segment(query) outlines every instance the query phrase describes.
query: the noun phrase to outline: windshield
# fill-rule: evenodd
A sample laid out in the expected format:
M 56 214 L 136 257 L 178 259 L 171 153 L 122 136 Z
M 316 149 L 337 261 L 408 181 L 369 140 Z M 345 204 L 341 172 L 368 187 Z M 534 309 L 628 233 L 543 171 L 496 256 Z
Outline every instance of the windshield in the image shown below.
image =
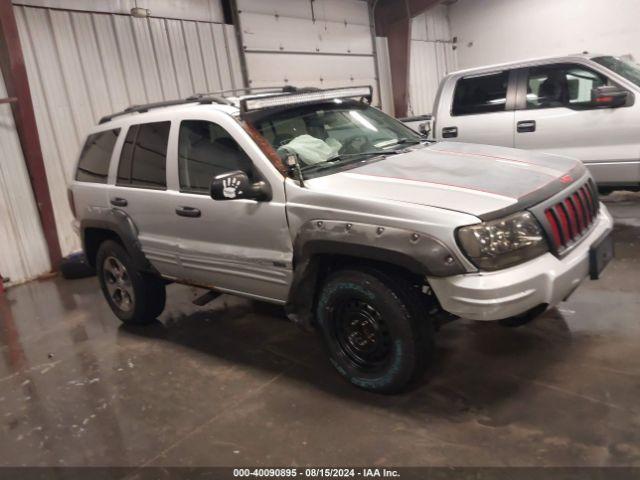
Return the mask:
M 609 69 L 637 85 L 640 86 L 640 65 L 636 64 L 636 63 L 611 56 L 605 56 L 601 57 L 593 58 L 593 61 Z
M 262 117 L 252 123 L 255 127 L 282 156 L 291 153 L 297 154 L 302 172 L 307 176 L 321 172 L 327 172 L 346 165 L 368 161 L 390 154 L 398 153 L 398 149 L 425 141 L 421 136 L 398 121 L 376 109 L 358 102 L 338 102 L 329 104 L 301 106 Z

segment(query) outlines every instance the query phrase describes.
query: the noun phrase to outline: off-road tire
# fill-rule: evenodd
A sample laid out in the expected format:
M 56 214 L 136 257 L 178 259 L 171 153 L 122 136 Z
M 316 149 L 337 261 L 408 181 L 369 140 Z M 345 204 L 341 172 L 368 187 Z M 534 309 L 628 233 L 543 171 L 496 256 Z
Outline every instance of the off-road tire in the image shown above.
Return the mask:
M 134 266 L 130 256 L 121 244 L 111 240 L 106 240 L 99 247 L 96 259 L 96 271 L 102 291 L 113 312 L 123 323 L 140 325 L 152 323 L 164 310 L 166 299 L 165 285 L 161 278 L 138 271 Z M 114 276 L 110 271 L 117 270 L 117 265 L 124 267 L 125 272 L 123 276 L 124 280 L 120 282 L 121 291 L 131 291 L 131 303 L 124 301 L 118 302 L 118 298 L 130 296 L 121 293 L 120 297 L 113 293 L 114 288 L 118 290 Z
M 419 291 L 401 276 L 390 274 L 372 268 L 354 269 L 337 270 L 327 278 L 318 299 L 316 310 L 316 319 L 331 361 L 340 374 L 353 384 L 367 390 L 382 393 L 395 393 L 401 391 L 421 377 L 427 363 L 432 358 L 434 329 L 431 321 L 427 316 Z M 369 347 L 365 340 L 366 354 L 361 339 L 366 338 L 370 339 L 372 334 L 375 339 Z M 354 327 L 354 322 L 363 328 Z

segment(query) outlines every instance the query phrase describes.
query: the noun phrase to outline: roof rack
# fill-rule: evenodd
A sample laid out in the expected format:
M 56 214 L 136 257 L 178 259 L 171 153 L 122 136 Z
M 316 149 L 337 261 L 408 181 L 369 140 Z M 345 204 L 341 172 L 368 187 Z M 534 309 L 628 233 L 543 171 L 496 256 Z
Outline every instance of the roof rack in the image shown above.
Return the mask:
M 202 93 L 197 93 L 184 99 L 171 100 L 137 105 L 133 105 L 119 112 L 101 117 L 99 124 L 103 124 L 117 117 L 131 113 L 144 113 L 152 109 L 179 105 L 196 102 L 204 104 L 218 103 L 232 105 L 230 101 L 223 97 L 227 94 L 240 92 L 283 93 L 292 93 L 304 90 L 293 86 L 288 85 L 284 86 L 262 87 L 244 87 L 222 90 L 214 92 Z
M 104 116 L 100 119 L 99 124 L 105 123 L 117 117 L 131 113 L 145 113 L 152 109 L 197 102 L 202 103 L 211 103 L 230 104 L 230 102 L 223 98 L 207 94 L 197 94 L 183 99 L 173 100 L 137 105 L 133 105 L 119 112 Z

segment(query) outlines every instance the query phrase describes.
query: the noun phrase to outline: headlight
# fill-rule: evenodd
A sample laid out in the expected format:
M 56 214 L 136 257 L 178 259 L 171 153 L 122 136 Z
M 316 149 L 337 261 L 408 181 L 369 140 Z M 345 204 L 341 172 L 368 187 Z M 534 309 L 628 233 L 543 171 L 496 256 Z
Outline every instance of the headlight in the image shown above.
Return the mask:
M 517 264 L 538 256 L 548 251 L 548 246 L 543 231 L 533 215 L 528 212 L 521 212 L 503 218 L 471 226 L 460 228 L 457 233 L 459 243 L 462 249 L 474 264 L 481 269 L 488 270 L 497 270 Z

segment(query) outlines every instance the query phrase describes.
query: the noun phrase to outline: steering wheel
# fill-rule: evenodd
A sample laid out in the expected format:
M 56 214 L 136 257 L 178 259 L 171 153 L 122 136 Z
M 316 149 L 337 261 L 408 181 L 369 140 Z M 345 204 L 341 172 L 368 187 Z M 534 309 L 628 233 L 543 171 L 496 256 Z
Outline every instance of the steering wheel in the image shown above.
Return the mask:
M 371 147 L 370 141 L 368 137 L 362 134 L 357 134 L 352 136 L 345 139 L 339 153 L 348 154 L 355 154 L 370 151 Z

